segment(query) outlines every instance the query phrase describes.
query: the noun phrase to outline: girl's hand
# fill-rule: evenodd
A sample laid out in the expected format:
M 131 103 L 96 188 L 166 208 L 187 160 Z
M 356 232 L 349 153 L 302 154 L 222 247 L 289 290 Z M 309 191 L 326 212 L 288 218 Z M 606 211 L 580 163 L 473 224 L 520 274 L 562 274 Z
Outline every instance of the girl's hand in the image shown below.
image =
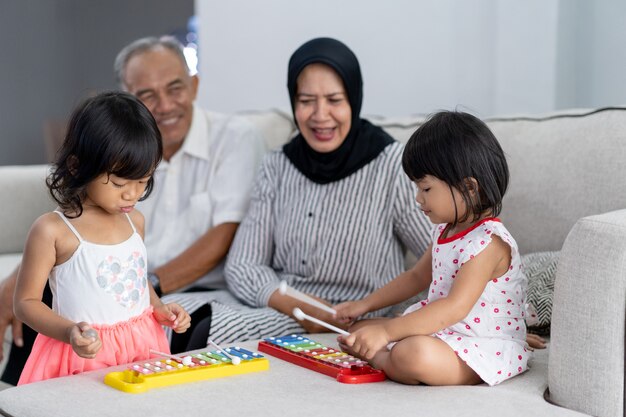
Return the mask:
M 338 338 L 340 343 L 346 345 L 352 353 L 368 361 L 372 359 L 376 354 L 387 346 L 392 341 L 388 335 L 384 324 L 369 324 L 371 325 L 364 326 L 355 331 L 348 336 L 341 336 Z
M 369 312 L 369 308 L 363 300 L 353 301 L 341 303 L 333 307 L 336 311 L 336 318 L 339 322 L 344 323 L 350 323 L 355 321 L 360 316 Z
M 164 304 L 154 307 L 153 314 L 158 323 L 172 328 L 175 333 L 184 333 L 190 326 L 191 320 L 190 316 L 183 307 L 175 303 L 167 303 L 169 304 Z
M 97 353 L 102 347 L 102 343 L 98 335 L 98 333 L 85 322 L 81 322 L 72 326 L 69 330 L 69 338 L 70 344 L 75 353 L 82 358 L 91 359 L 95 358 Z

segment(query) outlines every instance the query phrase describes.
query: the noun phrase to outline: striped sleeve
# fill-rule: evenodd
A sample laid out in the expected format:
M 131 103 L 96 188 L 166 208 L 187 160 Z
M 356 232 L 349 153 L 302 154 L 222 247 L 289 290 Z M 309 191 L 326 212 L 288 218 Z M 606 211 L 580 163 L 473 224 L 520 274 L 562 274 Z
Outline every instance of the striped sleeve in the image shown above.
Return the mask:
M 272 293 L 278 288 L 279 278 L 271 266 L 274 249 L 274 222 L 272 211 L 277 187 L 273 182 L 275 168 L 272 163 L 276 161 L 276 152 L 271 152 L 264 160 L 255 183 L 248 212 L 239 227 L 229 253 L 225 269 L 225 276 L 228 289 L 240 300 L 249 306 L 260 307 L 266 307 Z

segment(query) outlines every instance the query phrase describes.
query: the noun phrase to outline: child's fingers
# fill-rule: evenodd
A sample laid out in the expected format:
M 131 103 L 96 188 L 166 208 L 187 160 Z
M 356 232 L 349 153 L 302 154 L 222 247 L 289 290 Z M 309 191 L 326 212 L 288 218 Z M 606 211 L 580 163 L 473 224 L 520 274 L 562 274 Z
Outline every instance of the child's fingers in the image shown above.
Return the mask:
M 76 323 L 76 325 L 81 333 L 82 333 L 90 329 L 91 328 L 89 324 L 86 322 L 78 322 L 80 323 Z
M 88 345 L 93 342 L 93 337 L 86 336 L 83 332 L 90 329 L 89 325 L 85 322 L 81 322 L 73 326 L 70 331 L 70 343 L 76 346 L 83 347 Z
M 190 316 L 185 311 L 181 311 L 183 312 L 180 312 L 177 318 L 177 320 L 180 326 L 187 325 L 187 326 L 190 324 L 191 320 Z
M 190 322 L 186 323 L 181 323 L 176 326 L 172 328 L 176 333 L 184 333 L 190 326 Z
M 355 340 L 355 336 L 352 334 L 348 335 L 350 336 L 344 336 L 342 335 L 338 337 L 342 339 L 341 340 L 340 342 L 345 344 L 345 345 L 349 347 L 353 347 Z
M 175 303 L 171 303 L 167 305 L 167 306 L 169 310 L 172 314 L 171 319 L 173 321 L 175 320 L 180 321 L 183 316 L 187 314 L 187 312 L 179 305 Z
M 102 342 L 98 339 L 85 347 L 84 351 L 85 353 L 85 357 L 89 357 L 90 359 L 95 358 L 97 354 L 102 347 Z
M 172 329 L 177 333 L 183 333 L 187 331 L 190 326 L 190 323 L 185 324 L 187 325 L 180 325 Z
M 80 325 L 76 325 L 72 330 L 71 340 L 72 348 L 79 356 L 87 359 L 91 359 L 95 358 L 98 352 L 102 347 L 102 342 L 99 337 L 85 337 L 80 329 L 82 329 Z M 85 329 L 89 331 L 89 328 Z
M 173 330 L 179 333 L 183 333 L 186 329 L 190 327 L 190 323 L 191 319 L 188 313 L 179 305 L 175 303 L 166 305 L 173 314 L 171 318 L 170 316 L 171 326 Z
M 184 310 L 179 313 L 179 314 L 176 321 L 176 326 L 174 327 L 174 331 L 178 333 L 182 333 L 186 331 L 190 326 L 191 322 L 191 319 L 189 315 Z
M 167 306 L 166 304 L 167 318 L 170 322 L 175 322 L 177 318 L 177 313 L 175 307 L 171 306 L 173 305 L 168 304 Z

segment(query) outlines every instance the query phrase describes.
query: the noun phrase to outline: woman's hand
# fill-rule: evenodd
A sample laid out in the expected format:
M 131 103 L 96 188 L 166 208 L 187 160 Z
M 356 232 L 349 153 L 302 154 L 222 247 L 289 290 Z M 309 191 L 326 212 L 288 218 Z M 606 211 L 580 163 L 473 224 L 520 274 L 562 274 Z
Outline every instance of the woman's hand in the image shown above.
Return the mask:
M 308 333 L 321 333 L 330 331 L 327 328 L 307 320 L 299 321 L 293 316 L 293 311 L 295 307 L 299 308 L 308 315 L 341 328 L 346 328 L 345 324 L 339 323 L 333 315 L 325 311 L 301 302 L 301 301 L 286 295 L 281 294 L 277 289 L 270 297 L 268 306 L 296 320 L 304 329 Z M 326 305 L 331 306 L 327 301 L 311 295 L 306 294 Z
M 176 303 L 161 304 L 154 307 L 153 315 L 158 323 L 172 328 L 173 331 L 177 333 L 184 333 L 190 326 L 191 320 L 190 316 L 185 309 Z
M 69 338 L 70 344 L 75 353 L 82 358 L 91 359 L 95 358 L 98 352 L 102 347 L 102 343 L 98 335 L 98 333 L 85 322 L 81 322 L 71 326 L 69 329 Z
M 333 307 L 336 311 L 336 318 L 339 322 L 344 323 L 351 323 L 364 314 L 369 313 L 369 308 L 364 300 L 352 301 L 341 303 Z

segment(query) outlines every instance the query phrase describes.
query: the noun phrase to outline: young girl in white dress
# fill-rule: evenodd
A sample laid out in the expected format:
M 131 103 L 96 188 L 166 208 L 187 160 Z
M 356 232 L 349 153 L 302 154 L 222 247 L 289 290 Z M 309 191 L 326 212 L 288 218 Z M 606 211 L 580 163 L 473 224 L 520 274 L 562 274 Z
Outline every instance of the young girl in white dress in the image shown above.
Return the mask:
M 413 268 L 362 300 L 339 304 L 336 308 L 339 320 L 351 321 L 366 313 L 407 300 L 428 287 L 428 298 L 409 307 L 400 318 L 361 320 L 350 328 L 351 335 L 338 338 L 342 348 L 368 360 L 394 380 L 409 384 L 449 385 L 486 383 L 492 386 L 525 371 L 531 354 L 526 344 L 525 310 L 527 281 L 524 275 L 516 242 L 498 218 L 509 178 L 506 159 L 499 143 L 485 124 L 474 116 L 460 112 L 441 112 L 434 115 L 413 134 L 405 148 L 402 161 L 404 170 L 417 186 L 416 202 L 434 224 L 431 246 Z
M 170 352 L 162 325 L 171 326 L 175 332 L 184 332 L 190 325 L 189 315 L 177 304 L 163 304 L 147 281 L 147 255 L 143 241 L 144 217 L 133 208 L 137 202 L 148 197 L 153 185 L 152 175 L 161 158 L 162 148 L 160 133 L 152 116 L 142 103 L 132 96 L 124 93 L 104 93 L 86 101 L 73 112 L 65 140 L 47 182 L 50 192 L 59 205 L 56 211 L 43 215 L 35 221 L 28 236 L 15 290 L 15 312 L 17 317 L 39 333 L 18 384 L 22 384 L 150 358 L 152 350 Z M 52 310 L 42 302 L 42 293 L 48 279 L 53 295 Z

